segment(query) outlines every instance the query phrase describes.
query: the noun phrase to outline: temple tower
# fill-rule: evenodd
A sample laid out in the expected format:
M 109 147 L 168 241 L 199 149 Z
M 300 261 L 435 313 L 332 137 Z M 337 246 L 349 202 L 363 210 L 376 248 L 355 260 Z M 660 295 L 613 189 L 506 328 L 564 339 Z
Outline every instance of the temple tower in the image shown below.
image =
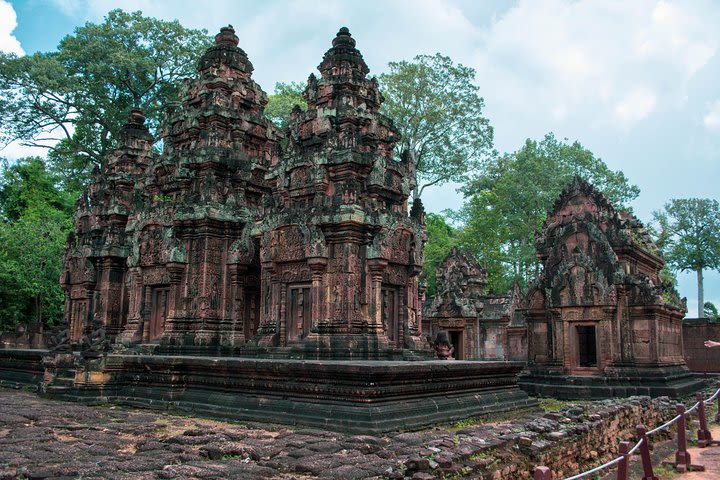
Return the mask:
M 527 391 L 565 397 L 613 396 L 629 394 L 676 395 L 691 391 L 698 386 L 690 376 L 683 360 L 682 321 L 686 306 L 672 286 L 662 282 L 659 273 L 664 263 L 641 223 L 629 213 L 616 210 L 601 193 L 577 176 L 560 196 L 548 216 L 536 241 L 538 257 L 544 266 L 541 276 L 529 290 L 523 306 L 528 328 L 528 356 L 530 375 L 522 382 Z
M 310 75 L 304 95 L 308 105 L 307 112 L 294 109 L 290 121 L 287 147 L 281 160 L 267 176 L 273 187 L 273 214 L 265 218 L 261 246 L 262 282 L 260 346 L 290 347 L 305 356 L 392 358 L 424 348 L 420 335 L 421 311 L 418 290 L 418 275 L 421 269 L 424 226 L 422 205 L 417 201 L 409 217 L 407 198 L 415 183 L 415 172 L 411 161 L 404 156 L 396 158 L 392 152 L 399 136 L 390 119 L 379 113 L 382 98 L 375 78 L 366 78 L 369 70 L 347 28 L 341 28 L 319 66 L 321 76 Z
M 277 161 L 279 130 L 262 115 L 268 97 L 251 78 L 253 68 L 244 51 L 238 47 L 238 39 L 232 26 L 223 28 L 198 63 L 198 78 L 186 80 L 181 90 L 180 101 L 169 107 L 163 128 L 164 152 L 150 168 L 141 186 L 144 208 L 131 218 L 128 228 L 133 240 L 133 249 L 129 258 L 128 294 L 129 300 L 128 324 L 122 339 L 131 342 L 158 342 L 167 345 L 233 347 L 253 336 L 259 322 L 259 254 L 249 230 L 264 215 L 262 198 L 270 192 L 265 181 L 266 170 Z
M 136 109 L 129 114 L 127 122 L 118 134 L 118 146 L 105 160 L 102 168 L 96 167 L 88 187 L 76 204 L 76 211 L 74 216 L 75 232 L 68 237 L 61 283 L 66 292 L 65 319 L 68 323 L 71 340 L 76 341 L 95 326 L 102 326 L 110 337 L 114 337 L 122 330 L 127 309 L 127 293 L 125 289 L 127 270 L 126 262 L 129 252 L 129 241 L 126 231 L 127 219 L 136 212 L 137 198 L 136 183 L 143 174 L 151 161 L 153 139 L 144 123 L 145 118 L 140 110 Z

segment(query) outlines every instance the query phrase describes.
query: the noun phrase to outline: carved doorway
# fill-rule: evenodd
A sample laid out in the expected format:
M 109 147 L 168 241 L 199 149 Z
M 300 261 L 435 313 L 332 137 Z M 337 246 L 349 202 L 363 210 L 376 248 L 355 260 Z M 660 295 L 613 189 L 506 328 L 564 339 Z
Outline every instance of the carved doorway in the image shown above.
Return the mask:
M 257 328 L 259 324 L 260 304 L 260 294 L 259 289 L 249 288 L 245 290 L 245 310 L 243 318 L 244 322 L 243 326 L 246 340 L 250 339 L 257 334 Z
M 399 338 L 398 325 L 399 327 L 398 316 L 399 311 L 398 302 L 398 290 L 395 288 L 381 288 L 382 302 L 382 320 L 389 342 L 397 342 Z
M 311 285 L 299 285 L 289 287 L 289 304 L 286 327 L 286 337 L 288 342 L 298 341 L 305 337 L 310 331 L 312 319 L 311 317 L 312 313 Z
M 596 330 L 595 326 L 582 325 L 584 326 L 576 326 L 578 343 L 578 366 L 583 367 L 597 367 L 597 361 L 596 336 Z
M 147 341 L 154 341 L 159 339 L 163 333 L 168 311 L 168 299 L 170 289 L 166 287 L 152 288 L 151 307 L 150 320 L 147 332 Z
M 464 346 L 463 337 L 463 330 L 451 330 L 447 333 L 449 333 L 451 344 L 453 345 L 454 349 L 453 357 L 457 360 L 464 360 L 465 358 Z

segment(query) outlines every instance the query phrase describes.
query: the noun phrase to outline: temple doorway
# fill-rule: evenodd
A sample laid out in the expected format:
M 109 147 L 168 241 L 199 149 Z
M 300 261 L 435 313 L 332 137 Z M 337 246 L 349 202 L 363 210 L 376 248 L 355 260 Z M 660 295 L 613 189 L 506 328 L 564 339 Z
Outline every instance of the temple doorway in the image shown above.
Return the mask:
M 381 289 L 382 301 L 382 319 L 389 342 L 394 342 L 398 341 L 398 290 L 395 288 L 383 288 Z
M 289 305 L 286 329 L 286 337 L 288 342 L 298 341 L 305 337 L 310 331 L 312 318 L 311 285 L 300 285 L 289 287 Z
M 595 326 L 586 326 L 576 326 L 578 342 L 578 363 L 580 367 L 597 367 L 596 341 L 596 330 Z
M 453 357 L 457 360 L 461 360 L 465 359 L 464 349 L 463 334 L 462 330 L 452 330 L 448 332 L 450 337 L 450 341 L 454 348 L 454 352 Z
M 157 340 L 162 336 L 168 311 L 168 300 L 170 289 L 166 287 L 152 288 L 150 323 L 147 332 L 147 341 L 153 341 Z
M 259 239 L 253 239 L 254 254 L 252 261 L 245 272 L 244 291 L 244 311 L 241 312 L 243 321 L 243 330 L 246 341 L 255 336 L 260 322 L 260 313 L 261 271 L 259 251 L 260 253 L 260 246 Z

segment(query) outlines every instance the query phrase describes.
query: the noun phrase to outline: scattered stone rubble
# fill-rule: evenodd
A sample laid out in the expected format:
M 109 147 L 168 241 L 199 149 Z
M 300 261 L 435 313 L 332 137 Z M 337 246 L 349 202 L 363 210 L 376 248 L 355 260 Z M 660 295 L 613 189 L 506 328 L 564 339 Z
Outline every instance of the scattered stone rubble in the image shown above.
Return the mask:
M 533 465 L 546 464 L 559 476 L 571 474 L 613 457 L 620 439 L 632 439 L 635 424 L 642 423 L 652 427 L 673 415 L 674 402 L 664 398 L 637 397 L 593 402 L 558 403 L 558 411 L 487 423 L 469 421 L 449 426 L 414 432 L 403 432 L 380 436 L 347 435 L 316 429 L 297 429 L 271 424 L 234 424 L 117 407 L 103 408 L 45 400 L 26 392 L 0 389 L 0 479 L 94 479 L 222 479 L 231 478 L 316 479 L 409 479 L 476 478 L 498 480 L 530 478 Z

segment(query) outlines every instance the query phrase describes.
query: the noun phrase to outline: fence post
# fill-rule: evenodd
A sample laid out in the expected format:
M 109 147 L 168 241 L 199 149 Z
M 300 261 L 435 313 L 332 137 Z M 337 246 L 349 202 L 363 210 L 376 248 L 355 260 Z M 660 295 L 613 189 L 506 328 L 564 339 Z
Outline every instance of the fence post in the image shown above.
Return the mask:
M 699 404 L 698 409 L 698 413 L 699 427 L 697 435 L 698 439 L 698 446 L 702 448 L 720 443 L 720 442 L 713 440 L 711 433 L 708 428 L 703 393 L 697 393 L 696 399 Z
M 643 469 L 643 475 L 642 480 L 659 480 L 657 476 L 654 476 L 648 440 L 646 436 L 647 428 L 643 425 L 638 425 L 636 428 L 638 439 L 641 442 L 640 451 Z
M 717 408 L 718 406 L 717 412 L 715 417 L 715 421 L 716 423 L 720 423 L 720 395 L 718 395 L 717 398 Z M 718 382 L 717 386 L 720 391 L 720 382 Z
M 552 474 L 551 470 L 547 467 L 543 466 L 535 466 L 533 480 L 552 480 Z
M 628 480 L 629 462 L 629 442 L 625 441 L 619 443 L 619 452 L 622 457 L 618 464 L 616 480 Z
M 677 449 L 675 455 L 675 461 L 663 461 L 663 465 L 671 465 L 679 472 L 685 472 L 689 470 L 696 471 L 704 471 L 705 467 L 701 465 L 691 465 L 691 456 L 687 450 L 685 414 L 686 410 L 684 404 L 676 404 L 676 411 L 679 416 L 677 423 Z

